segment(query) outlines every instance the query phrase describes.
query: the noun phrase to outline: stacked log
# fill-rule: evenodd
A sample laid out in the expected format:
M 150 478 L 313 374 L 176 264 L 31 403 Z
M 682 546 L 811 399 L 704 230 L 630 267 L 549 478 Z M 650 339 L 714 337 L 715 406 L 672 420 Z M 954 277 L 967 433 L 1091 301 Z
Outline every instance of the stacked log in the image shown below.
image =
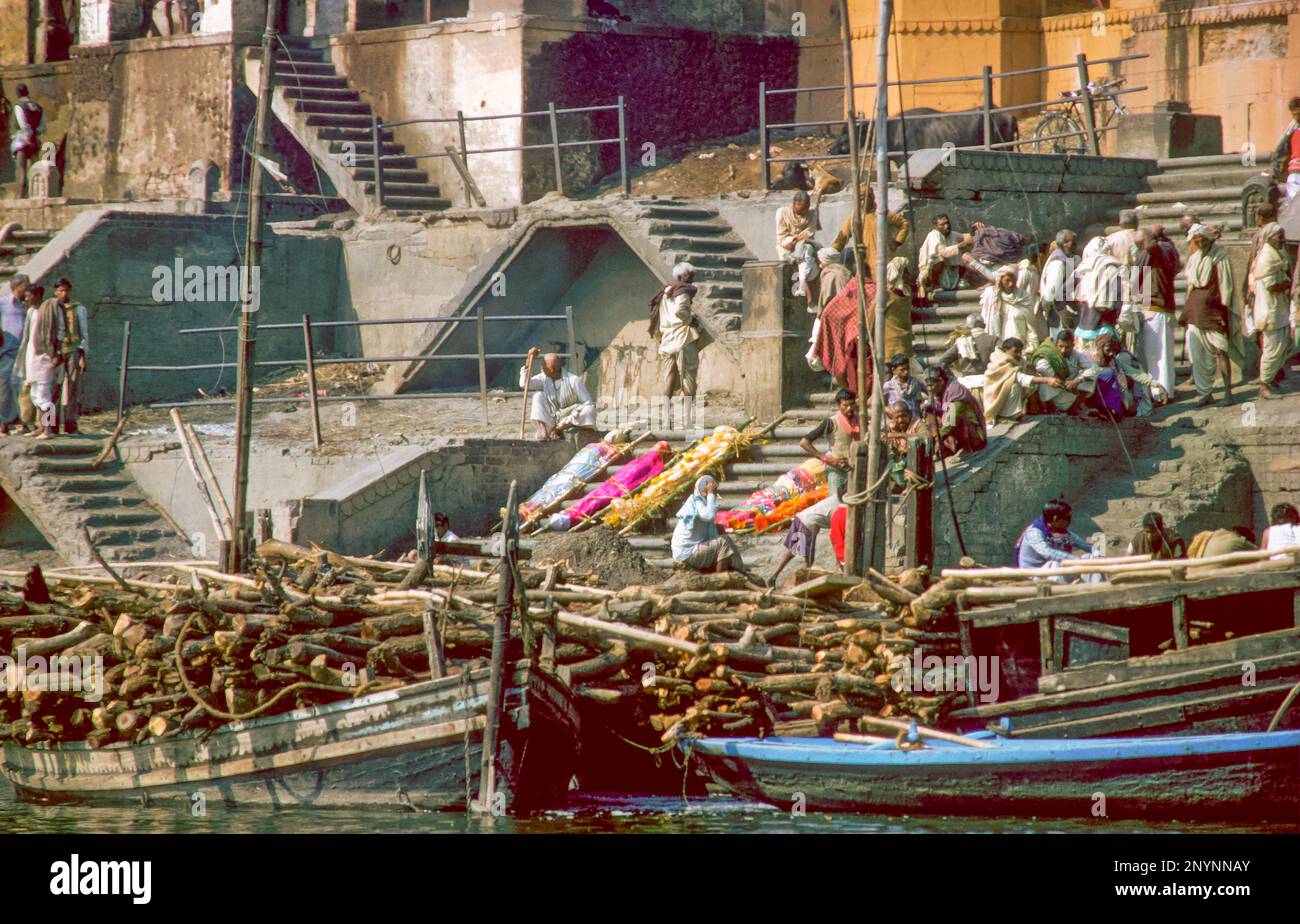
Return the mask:
M 490 652 L 496 577 L 486 568 L 414 565 L 355 558 L 270 541 L 262 545 L 254 576 L 234 576 L 191 565 L 160 566 L 163 577 L 114 579 L 48 572 L 50 603 L 33 603 L 16 594 L 0 593 L 0 650 L 17 662 L 0 702 L 0 738 L 20 742 L 142 743 L 232 722 L 345 699 L 429 678 L 433 637 L 440 639 L 448 676 L 485 666 Z M 644 747 L 667 747 L 680 735 L 828 734 L 858 730 L 857 718 L 913 716 L 930 726 L 966 699 L 964 692 L 912 690 L 910 660 L 916 648 L 943 658 L 959 650 L 952 606 L 921 572 L 873 580 L 857 587 L 782 593 L 749 585 L 738 575 L 677 575 L 658 586 L 603 589 L 592 575 L 567 574 L 554 564 L 544 569 L 521 567 L 520 603 L 528 617 L 512 621 L 523 651 L 568 679 L 579 697 Z M 23 683 L 22 670 L 34 658 L 87 659 L 98 667 L 76 690 Z

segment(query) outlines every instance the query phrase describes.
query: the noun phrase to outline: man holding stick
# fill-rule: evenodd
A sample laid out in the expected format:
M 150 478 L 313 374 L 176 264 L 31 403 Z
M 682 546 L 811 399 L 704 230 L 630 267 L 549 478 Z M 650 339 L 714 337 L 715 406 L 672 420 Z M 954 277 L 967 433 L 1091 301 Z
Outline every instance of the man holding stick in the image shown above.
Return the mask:
M 564 369 L 562 358 L 558 354 L 549 353 L 542 357 L 542 372 L 530 376 L 530 372 L 541 351 L 533 346 L 528 352 L 525 365 L 521 367 L 519 383 L 520 388 L 528 386 L 533 392 L 529 417 L 536 425 L 536 439 L 541 440 L 561 439 L 569 428 L 578 431 L 580 436 L 594 437 L 596 422 L 595 404 L 579 376 Z

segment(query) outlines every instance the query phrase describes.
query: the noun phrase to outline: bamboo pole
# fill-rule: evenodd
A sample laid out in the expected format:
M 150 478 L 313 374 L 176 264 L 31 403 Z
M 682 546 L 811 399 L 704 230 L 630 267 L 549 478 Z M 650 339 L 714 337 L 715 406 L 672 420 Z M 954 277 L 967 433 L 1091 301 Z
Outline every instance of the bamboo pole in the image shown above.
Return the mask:
M 207 511 L 218 540 L 228 540 L 232 538 L 223 526 L 205 480 L 199 468 L 178 409 L 172 408 L 171 417 L 189 467 L 195 480 L 198 491 Z
M 976 748 L 988 749 L 996 747 L 992 743 L 936 730 L 917 724 L 914 729 L 919 737 L 945 741 Z M 898 731 L 910 732 L 914 724 L 904 721 L 867 715 L 859 718 L 859 722 Z
M 1020 580 L 1033 577 L 1047 577 L 1093 573 L 1120 574 L 1139 572 L 1172 572 L 1202 569 L 1210 566 L 1263 561 L 1281 555 L 1300 558 L 1300 546 L 1278 549 L 1235 552 L 1204 558 L 1157 560 L 1135 556 L 1125 559 L 1080 559 L 1076 562 L 1068 562 L 1057 568 L 1017 569 L 1013 568 L 965 569 L 943 569 L 940 577 L 991 580 Z
M 210 490 L 226 523 L 230 524 L 233 531 L 233 519 L 231 510 L 225 499 L 217 478 L 201 441 L 192 424 L 185 424 L 186 433 L 192 443 L 201 471 L 210 484 Z

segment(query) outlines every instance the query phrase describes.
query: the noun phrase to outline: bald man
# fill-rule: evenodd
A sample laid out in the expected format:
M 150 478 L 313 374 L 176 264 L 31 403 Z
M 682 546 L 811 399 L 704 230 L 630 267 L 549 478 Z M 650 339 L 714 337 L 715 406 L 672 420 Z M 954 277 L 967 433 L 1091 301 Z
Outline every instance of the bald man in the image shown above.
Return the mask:
M 596 424 L 595 405 L 580 377 L 564 369 L 562 358 L 558 354 L 549 353 L 542 357 L 542 371 L 529 378 L 528 373 L 541 351 L 534 346 L 528 351 L 526 363 L 520 370 L 519 386 L 523 388 L 526 381 L 532 394 L 530 418 L 536 425 L 536 439 L 541 440 L 561 439 L 567 430 L 588 431 L 587 436 L 593 435 Z

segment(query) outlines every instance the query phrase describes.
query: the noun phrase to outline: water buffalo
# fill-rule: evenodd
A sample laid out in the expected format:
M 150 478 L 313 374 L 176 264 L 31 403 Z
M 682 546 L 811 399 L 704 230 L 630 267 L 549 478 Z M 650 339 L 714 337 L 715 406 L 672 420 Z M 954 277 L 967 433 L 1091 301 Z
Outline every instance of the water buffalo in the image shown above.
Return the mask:
M 946 143 L 958 147 L 971 147 L 984 145 L 984 127 L 982 110 L 967 110 L 956 112 L 945 112 L 923 107 L 906 110 L 900 115 L 888 119 L 888 149 L 892 152 L 913 152 L 925 148 L 942 148 Z M 1019 136 L 1017 119 L 1006 113 L 992 113 L 992 144 L 1017 140 Z M 849 151 L 847 129 L 840 134 L 830 153 L 846 155 Z M 871 121 L 859 124 L 860 143 L 865 144 Z

